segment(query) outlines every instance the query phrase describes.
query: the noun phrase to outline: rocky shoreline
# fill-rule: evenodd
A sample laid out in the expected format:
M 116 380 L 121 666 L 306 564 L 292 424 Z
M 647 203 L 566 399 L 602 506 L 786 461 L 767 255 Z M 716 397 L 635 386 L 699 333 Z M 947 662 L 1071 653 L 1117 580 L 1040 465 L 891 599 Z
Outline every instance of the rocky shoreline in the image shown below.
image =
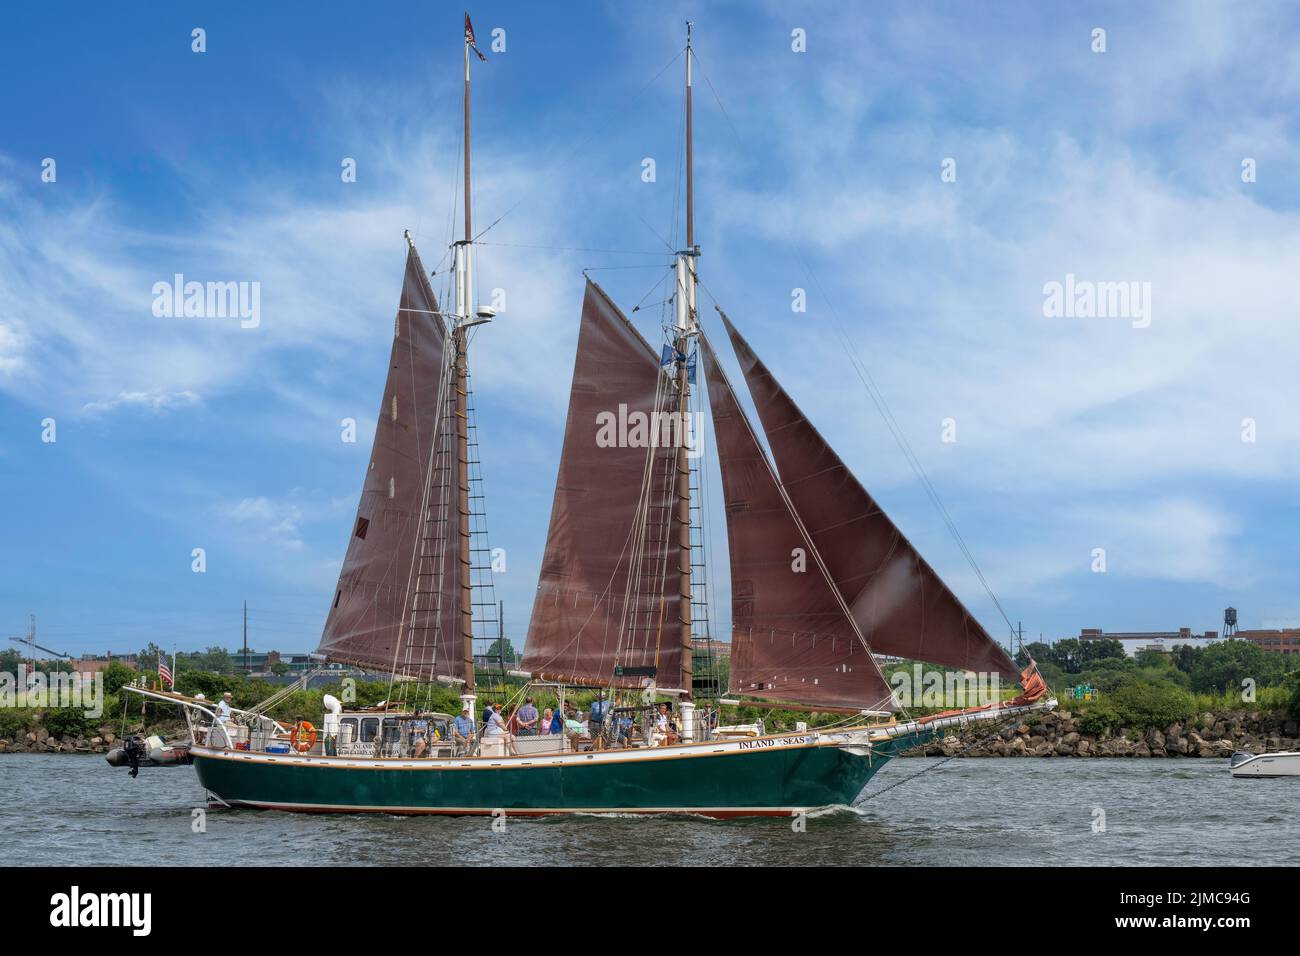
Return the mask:
M 1300 749 L 1300 722 L 1283 714 L 1242 711 L 1206 712 L 1193 719 L 1159 728 L 1107 728 L 1099 733 L 1085 733 L 1080 726 L 1086 715 L 1075 715 L 1068 711 L 1057 711 L 1001 729 L 996 738 L 980 743 L 985 733 L 977 727 L 961 735 L 949 735 L 905 756 L 1026 757 L 1109 757 L 1156 758 L 1170 757 L 1227 758 L 1236 750 L 1259 752 Z M 113 748 L 117 735 L 102 728 L 100 733 L 90 737 L 54 736 L 41 726 L 12 739 L 0 738 L 0 753 L 68 753 L 103 754 Z
M 105 753 L 112 748 L 117 738 L 115 734 L 107 732 L 87 738 L 66 736 L 60 738 L 50 734 L 44 727 L 39 727 L 22 735 L 15 740 L 0 737 L 0 753 Z
M 978 743 L 986 735 L 980 730 L 949 736 L 907 756 L 1032 757 L 1115 757 L 1142 758 L 1187 757 L 1225 759 L 1238 749 L 1257 753 L 1300 748 L 1300 722 L 1283 714 L 1242 711 L 1206 712 L 1186 722 L 1177 722 L 1162 728 L 1107 728 L 1099 733 L 1086 733 L 1079 728 L 1085 716 L 1059 710 L 1003 729 L 994 740 Z

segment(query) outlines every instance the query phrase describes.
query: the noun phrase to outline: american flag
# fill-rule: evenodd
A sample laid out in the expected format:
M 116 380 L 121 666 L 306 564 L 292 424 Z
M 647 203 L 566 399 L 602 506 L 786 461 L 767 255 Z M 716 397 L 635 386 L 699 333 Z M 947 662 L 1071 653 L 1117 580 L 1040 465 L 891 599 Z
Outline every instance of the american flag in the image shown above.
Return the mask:
M 477 48 L 475 37 L 470 18 L 466 11 L 465 18 L 465 38 L 471 48 L 481 61 L 485 61 L 487 57 Z
M 158 672 L 160 681 L 165 681 L 168 686 L 174 688 L 174 681 L 173 676 L 165 661 L 163 654 L 159 650 L 158 663 Z

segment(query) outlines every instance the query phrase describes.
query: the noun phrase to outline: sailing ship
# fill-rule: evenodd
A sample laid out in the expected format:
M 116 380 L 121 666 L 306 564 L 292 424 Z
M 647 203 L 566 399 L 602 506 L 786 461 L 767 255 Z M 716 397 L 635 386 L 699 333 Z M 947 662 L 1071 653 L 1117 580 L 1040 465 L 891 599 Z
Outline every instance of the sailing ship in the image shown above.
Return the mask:
M 757 428 L 747 415 L 697 312 L 699 247 L 694 236 L 691 32 L 685 46 L 685 247 L 672 257 L 672 310 L 661 349 L 653 348 L 600 286 L 586 279 L 565 430 L 545 549 L 515 693 L 596 689 L 609 697 L 599 729 L 530 736 L 476 734 L 461 743 L 427 731 L 430 721 L 453 737 L 450 715 L 419 713 L 404 694 L 375 708 L 349 710 L 328 696 L 322 728 L 273 722 L 258 709 L 219 715 L 206 702 L 160 694 L 185 706 L 194 738 L 190 753 L 200 781 L 218 804 L 298 811 L 416 814 L 691 813 L 717 817 L 775 815 L 852 803 L 887 760 L 955 728 L 988 727 L 1056 706 L 1032 665 L 1022 672 L 880 508 L 720 308 L 718 313 L 758 416 Z M 476 658 L 476 575 L 469 347 L 474 331 L 493 320 L 491 309 L 474 309 L 468 86 L 474 33 L 465 16 L 464 236 L 453 243 L 454 307 L 444 312 L 410 235 L 387 378 L 357 513 L 318 652 L 327 661 L 389 671 L 397 688 L 438 684 L 458 688 L 464 709 L 477 717 Z M 913 719 L 901 709 L 875 655 L 918 660 L 1022 683 L 1016 699 Z M 702 438 L 692 424 L 707 406 L 720 474 L 730 561 L 731 641 L 714 643 L 706 633 L 707 588 L 698 578 Z M 771 732 L 762 724 L 718 725 L 719 709 L 741 703 L 837 715 L 835 724 L 798 721 L 793 731 Z M 730 646 L 727 698 L 718 684 L 713 649 Z

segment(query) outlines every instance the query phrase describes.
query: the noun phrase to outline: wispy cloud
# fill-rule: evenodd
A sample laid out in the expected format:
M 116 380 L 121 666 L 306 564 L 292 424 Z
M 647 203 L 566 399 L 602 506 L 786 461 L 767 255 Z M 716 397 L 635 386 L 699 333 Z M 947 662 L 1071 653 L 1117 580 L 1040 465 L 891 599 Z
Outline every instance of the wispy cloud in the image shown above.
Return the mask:
M 191 406 L 200 403 L 200 396 L 188 390 L 177 392 L 121 392 L 113 399 L 102 402 L 91 402 L 83 406 L 83 411 L 94 413 L 103 413 L 122 408 L 141 408 L 156 412 L 176 408 Z
M 287 550 L 296 551 L 303 549 L 305 545 L 301 538 L 301 526 L 303 522 L 303 511 L 300 505 L 291 501 L 274 502 L 266 497 L 261 496 L 254 498 L 245 498 L 223 509 L 226 516 L 250 531 L 254 538 L 260 541 L 272 543 Z

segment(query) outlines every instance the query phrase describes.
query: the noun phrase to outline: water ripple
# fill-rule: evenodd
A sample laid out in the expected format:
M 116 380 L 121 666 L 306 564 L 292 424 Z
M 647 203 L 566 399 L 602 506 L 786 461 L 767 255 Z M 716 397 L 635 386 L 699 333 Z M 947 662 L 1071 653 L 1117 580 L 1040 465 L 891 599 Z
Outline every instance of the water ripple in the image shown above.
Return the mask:
M 193 833 L 193 809 L 205 807 L 205 796 L 191 768 L 145 769 L 135 781 L 92 755 L 1 755 L 0 760 L 0 834 L 22 833 L 22 849 L 9 860 L 16 864 L 224 865 L 339 864 L 371 866 L 461 864 L 568 865 L 692 863 L 707 866 L 756 865 L 1220 865 L 1300 863 L 1300 815 L 1283 811 L 1300 797 L 1300 780 L 1234 781 L 1221 760 L 1043 760 L 986 758 L 953 761 L 885 793 L 882 789 L 936 762 L 928 760 L 897 761 L 884 769 L 852 807 L 826 808 L 801 820 L 759 819 L 716 821 L 687 814 L 657 818 L 632 815 L 510 819 L 499 833 L 488 818 L 300 815 L 246 810 L 217 810 L 206 813 L 206 832 Z

